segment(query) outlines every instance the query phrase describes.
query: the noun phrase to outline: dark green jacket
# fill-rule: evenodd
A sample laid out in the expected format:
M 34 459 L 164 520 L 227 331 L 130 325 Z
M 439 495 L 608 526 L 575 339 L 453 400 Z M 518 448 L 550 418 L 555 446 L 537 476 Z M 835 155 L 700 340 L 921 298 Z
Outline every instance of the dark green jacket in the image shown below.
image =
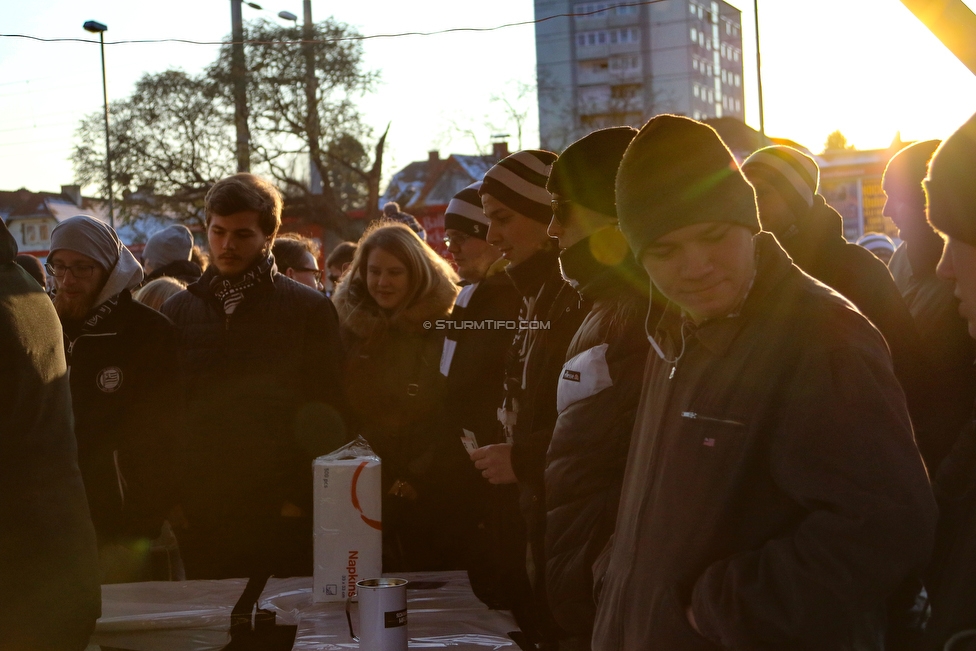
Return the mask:
M 798 270 L 770 234 L 758 234 L 758 274 L 739 315 L 709 320 L 696 327 L 670 311 L 654 338 L 659 350 L 649 353 L 642 396 L 626 470 L 617 525 L 602 580 L 593 644 L 598 651 L 644 649 L 687 651 L 714 649 L 882 649 L 887 599 L 906 578 L 920 575 L 932 550 L 937 509 L 913 436 L 904 397 L 893 372 L 890 356 L 879 333 L 848 301 Z M 691 605 L 701 634 L 691 629 L 684 612 Z
M 100 612 L 100 590 L 95 537 L 77 461 L 70 393 L 59 320 L 51 301 L 33 279 L 13 261 L 17 246 L 0 220 L 0 649 L 12 651 L 84 650 Z

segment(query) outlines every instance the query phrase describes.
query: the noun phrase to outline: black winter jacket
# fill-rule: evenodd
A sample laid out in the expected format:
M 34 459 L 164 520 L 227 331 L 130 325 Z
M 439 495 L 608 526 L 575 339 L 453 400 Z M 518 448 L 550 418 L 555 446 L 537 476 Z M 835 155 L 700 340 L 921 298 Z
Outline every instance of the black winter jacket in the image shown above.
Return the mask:
M 559 627 L 589 644 L 595 610 L 591 567 L 613 533 L 628 448 L 639 401 L 644 367 L 649 346 L 643 325 L 649 309 L 649 279 L 633 259 L 623 242 L 624 259 L 614 267 L 599 263 L 591 254 L 591 238 L 622 237 L 616 229 L 605 229 L 565 250 L 559 255 L 564 275 L 592 305 L 570 345 L 558 383 L 557 398 L 558 414 L 548 452 L 545 472 L 546 520 L 546 583 L 551 611 Z
M 450 321 L 454 327 L 446 330 L 440 369 L 447 379 L 445 401 L 446 423 L 454 436 L 460 437 L 464 428 L 475 434 L 479 446 L 502 442 L 497 439 L 497 408 L 501 401 L 502 385 L 505 369 L 505 354 L 511 345 L 515 331 L 506 327 L 490 329 L 462 329 L 460 321 L 478 324 L 500 321 L 516 322 L 522 298 L 502 268 L 476 284 L 464 287 L 458 296 Z
M 971 420 L 961 432 L 953 449 L 940 466 L 933 483 L 940 511 L 936 549 L 933 562 L 925 581 L 931 607 L 931 615 L 924 632 L 923 651 L 941 651 L 950 638 L 965 631 L 970 631 L 971 635 L 954 647 L 958 651 L 972 649 L 976 636 L 976 602 L 973 598 L 976 581 L 976 420 Z
M 181 424 L 181 406 L 175 328 L 165 316 L 131 298 L 129 291 L 125 290 L 94 310 L 83 324 L 65 324 L 65 355 L 69 367 L 79 460 L 94 524 L 101 543 L 120 538 L 139 537 L 156 538 L 168 509 L 177 503 L 175 455 Z
M 180 331 L 179 357 L 183 372 L 188 425 L 183 461 L 183 503 L 191 528 L 195 522 L 209 526 L 221 523 L 232 528 L 243 522 L 276 518 L 286 500 L 310 514 L 312 501 L 311 460 L 340 446 L 347 439 L 338 409 L 341 382 L 341 345 L 334 305 L 320 293 L 275 272 L 251 290 L 229 318 L 210 288 L 217 271 L 212 265 L 196 284 L 167 300 L 162 307 Z
M 937 508 L 913 437 L 904 398 L 893 373 L 889 354 L 879 333 L 844 299 L 799 271 L 769 233 L 758 234 L 758 274 L 739 314 L 695 325 L 670 312 L 657 333 L 658 350 L 649 353 L 643 391 L 626 470 L 617 525 L 603 576 L 592 647 L 598 650 L 818 649 L 831 650 L 882 649 L 887 599 L 906 578 L 920 573 L 932 549 Z M 691 606 L 700 634 L 691 628 L 684 611 Z
M 13 261 L 17 248 L 13 239 L 0 219 L 0 606 L 0 648 L 10 651 L 79 651 L 85 649 L 100 612 L 99 572 L 95 538 L 79 468 L 72 425 L 71 399 L 61 329 L 53 304 L 35 281 Z
M 777 237 L 795 264 L 804 272 L 843 295 L 881 332 L 890 350 L 896 376 L 905 392 L 915 428 L 925 427 L 930 396 L 930 372 L 912 316 L 886 265 L 864 248 L 844 240 L 843 218 L 817 194 L 812 209 L 788 234 Z
M 525 523 L 525 532 L 533 560 L 532 584 L 542 635 L 550 639 L 562 635 L 556 629 L 546 604 L 545 519 L 544 469 L 546 455 L 556 421 L 556 388 L 569 345 L 590 307 L 561 275 L 556 250 L 542 250 L 518 265 L 510 266 L 506 270 L 524 300 L 520 316 L 527 330 L 515 340 L 506 357 L 506 397 L 499 416 L 510 410 L 513 395 L 517 402 L 516 421 L 510 430 L 512 439 L 511 459 L 518 486 L 520 507 Z

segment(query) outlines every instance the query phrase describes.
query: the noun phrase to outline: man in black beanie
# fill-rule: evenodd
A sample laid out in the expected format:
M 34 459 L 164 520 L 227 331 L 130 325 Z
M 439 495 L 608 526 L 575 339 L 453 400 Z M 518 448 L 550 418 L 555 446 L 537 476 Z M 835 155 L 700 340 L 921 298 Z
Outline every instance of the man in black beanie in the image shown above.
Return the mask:
M 637 131 L 629 126 L 597 130 L 569 146 L 554 163 L 546 188 L 553 194 L 553 216 L 548 232 L 559 241 L 562 275 L 592 305 L 568 349 L 557 387 L 557 418 L 546 461 L 546 580 L 550 607 L 558 625 L 571 635 L 559 648 L 589 649 L 594 616 L 592 565 L 613 533 L 626 458 L 640 395 L 643 372 L 648 346 L 643 324 L 648 312 L 649 283 L 645 272 L 638 266 L 617 226 L 614 183 L 620 160 Z
M 939 529 L 935 554 L 926 582 L 932 614 L 925 631 L 924 651 L 934 651 L 949 647 L 948 640 L 959 635 L 966 643 L 956 648 L 966 648 L 972 644 L 972 630 L 976 628 L 976 605 L 972 598 L 976 572 L 976 425 L 972 421 L 964 426 L 952 450 L 934 474 L 933 484 L 940 509 Z M 954 294 L 959 300 L 958 312 L 966 319 L 970 336 L 976 339 L 976 186 L 973 182 L 973 171 L 976 167 L 976 114 L 938 148 L 931 162 L 925 183 L 929 222 L 946 237 L 945 249 L 937 269 L 938 277 L 954 285 Z
M 661 318 L 647 321 L 651 343 L 613 541 L 594 569 L 599 595 L 593 645 L 598 651 L 632 649 L 882 649 L 886 599 L 909 575 L 919 574 L 931 551 L 936 511 L 925 470 L 914 443 L 906 406 L 882 336 L 848 301 L 795 268 L 772 234 L 760 233 L 755 196 L 724 143 L 710 127 L 686 118 L 665 115 L 649 120 L 627 149 L 616 178 L 616 200 L 621 229 L 656 288 L 670 301 Z

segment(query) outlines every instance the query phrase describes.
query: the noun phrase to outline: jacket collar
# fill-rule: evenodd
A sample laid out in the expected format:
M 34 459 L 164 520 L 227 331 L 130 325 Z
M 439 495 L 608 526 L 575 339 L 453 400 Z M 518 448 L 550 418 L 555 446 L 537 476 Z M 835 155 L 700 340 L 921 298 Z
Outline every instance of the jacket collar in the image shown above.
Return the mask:
M 573 286 L 585 300 L 594 300 L 628 294 L 640 295 L 645 297 L 649 295 L 649 280 L 643 269 L 635 261 L 622 235 L 616 227 L 610 226 L 594 233 L 590 236 L 562 251 L 559 255 L 560 266 L 563 278 Z M 615 263 L 608 263 L 608 258 L 613 258 Z
M 211 264 L 198 280 L 188 285 L 187 288 L 192 294 L 204 300 L 216 302 L 217 300 L 211 285 L 214 279 L 218 277 L 219 273 L 215 265 Z M 254 288 L 255 293 L 261 293 L 273 290 L 277 274 L 277 268 L 272 259 L 271 268 L 268 273 L 268 277 Z
M 553 247 L 547 246 L 546 248 L 536 252 L 531 257 L 517 265 L 508 265 L 506 271 L 516 288 L 523 297 L 533 297 L 537 295 L 544 284 L 552 274 L 553 269 L 558 268 L 558 251 Z

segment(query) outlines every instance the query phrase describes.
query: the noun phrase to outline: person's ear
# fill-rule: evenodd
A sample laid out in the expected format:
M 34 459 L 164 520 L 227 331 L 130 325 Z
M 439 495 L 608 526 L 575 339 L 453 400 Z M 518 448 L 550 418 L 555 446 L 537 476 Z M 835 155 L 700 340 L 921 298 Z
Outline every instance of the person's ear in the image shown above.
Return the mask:
M 295 278 L 295 272 L 293 268 L 290 267 L 285 270 L 285 273 L 286 277 L 293 279 Z

